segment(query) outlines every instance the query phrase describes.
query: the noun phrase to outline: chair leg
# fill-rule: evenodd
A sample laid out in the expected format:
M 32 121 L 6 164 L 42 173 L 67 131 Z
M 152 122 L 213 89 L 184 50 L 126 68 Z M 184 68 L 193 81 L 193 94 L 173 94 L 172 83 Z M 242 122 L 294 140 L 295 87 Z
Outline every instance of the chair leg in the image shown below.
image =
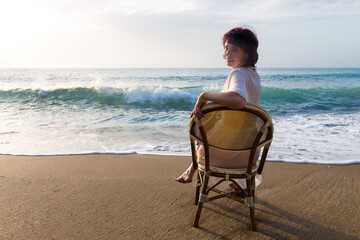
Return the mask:
M 249 180 L 246 180 L 247 186 L 248 198 L 251 199 L 249 203 L 250 216 L 251 230 L 253 231 L 257 231 L 255 215 L 254 206 L 254 190 L 252 188 L 252 183 L 251 179 L 247 179 Z
M 206 195 L 206 192 L 209 179 L 209 176 L 206 176 L 205 174 L 201 176 L 204 178 L 203 183 L 201 190 L 201 194 L 202 194 L 201 198 L 198 202 L 197 210 L 196 213 L 195 218 L 193 224 L 194 227 L 198 227 L 199 225 L 199 221 L 202 209 L 202 207 L 205 201 L 203 198 L 204 195 Z
M 253 201 L 255 205 L 255 176 L 252 180 L 252 189 Z
M 251 226 L 251 230 L 253 231 L 257 231 L 257 229 L 255 217 L 254 207 L 250 207 L 250 214 Z
M 196 186 L 195 190 L 195 194 L 194 205 L 198 205 L 200 192 L 201 182 L 200 172 L 198 172 L 197 175 Z

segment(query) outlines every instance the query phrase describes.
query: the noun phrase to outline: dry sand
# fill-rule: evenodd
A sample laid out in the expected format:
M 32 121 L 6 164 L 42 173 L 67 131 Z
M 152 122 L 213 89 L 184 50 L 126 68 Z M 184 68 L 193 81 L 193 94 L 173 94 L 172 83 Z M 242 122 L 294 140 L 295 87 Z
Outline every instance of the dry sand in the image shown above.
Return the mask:
M 258 227 L 258 232 L 249 231 L 249 210 L 239 203 L 224 198 L 204 205 L 199 228 L 191 227 L 195 207 L 193 203 L 194 184 L 179 184 L 173 180 L 188 166 L 191 157 L 180 157 L 137 155 L 86 155 L 39 157 L 7 156 L 3 154 L 0 158 L 0 239 L 360 239 L 360 165 L 335 166 L 304 164 L 293 164 L 268 162 L 265 166 L 262 183 L 257 190 L 255 210 Z

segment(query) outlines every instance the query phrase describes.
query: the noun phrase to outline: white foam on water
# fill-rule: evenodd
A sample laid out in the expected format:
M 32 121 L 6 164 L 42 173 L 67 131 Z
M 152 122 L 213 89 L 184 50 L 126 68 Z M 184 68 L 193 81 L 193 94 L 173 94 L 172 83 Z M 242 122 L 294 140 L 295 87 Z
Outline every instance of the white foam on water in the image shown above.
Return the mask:
M 360 118 L 359 114 L 353 113 L 351 114 L 327 114 L 305 115 L 296 115 L 285 117 L 275 117 L 274 120 L 275 129 L 274 134 L 274 140 L 269 153 L 269 159 L 281 161 L 300 163 L 316 163 L 333 164 L 360 163 Z
M 150 87 L 146 88 L 142 87 L 135 87 L 129 88 L 124 91 L 128 103 L 135 103 L 133 102 L 142 103 L 146 102 L 155 103 L 166 103 L 167 100 L 172 100 L 176 101 L 182 99 L 187 99 L 192 102 L 196 101 L 196 96 L 188 92 L 175 88 L 168 88 L 161 86 L 159 87 Z
M 108 120 L 102 128 L 99 124 L 95 126 L 81 122 L 72 122 L 68 120 L 64 129 L 64 121 L 56 123 L 55 118 L 50 125 L 33 127 L 34 122 L 21 121 L 13 128 L 4 129 L 2 124 L 0 137 L 1 149 L 1 154 L 26 155 L 55 155 L 101 153 L 122 154 L 138 153 L 142 154 L 190 156 L 190 147 L 187 130 L 188 118 L 179 118 L 175 123 L 171 120 L 164 120 L 160 122 L 146 122 L 142 123 L 126 122 L 119 124 L 116 119 Z M 360 163 L 360 150 L 359 146 L 360 138 L 360 120 L 358 114 L 319 114 L 317 115 L 310 115 L 278 116 L 273 118 L 275 127 L 274 140 L 269 152 L 268 160 L 285 162 L 327 164 L 331 165 Z M 20 133 L 15 130 L 20 126 L 27 130 Z M 118 123 L 117 126 L 106 126 L 113 123 Z M 89 116 L 84 113 L 84 117 Z

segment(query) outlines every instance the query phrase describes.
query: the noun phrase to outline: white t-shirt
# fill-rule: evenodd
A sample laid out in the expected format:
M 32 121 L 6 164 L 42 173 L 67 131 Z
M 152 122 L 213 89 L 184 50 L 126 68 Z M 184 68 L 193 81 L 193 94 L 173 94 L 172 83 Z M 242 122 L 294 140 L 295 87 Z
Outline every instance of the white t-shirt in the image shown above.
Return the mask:
M 247 103 L 249 103 L 258 106 L 260 105 L 261 86 L 260 82 L 260 78 L 257 72 L 252 68 L 234 68 L 231 72 L 228 78 L 222 87 L 221 92 L 225 92 L 232 91 L 237 93 L 245 99 Z

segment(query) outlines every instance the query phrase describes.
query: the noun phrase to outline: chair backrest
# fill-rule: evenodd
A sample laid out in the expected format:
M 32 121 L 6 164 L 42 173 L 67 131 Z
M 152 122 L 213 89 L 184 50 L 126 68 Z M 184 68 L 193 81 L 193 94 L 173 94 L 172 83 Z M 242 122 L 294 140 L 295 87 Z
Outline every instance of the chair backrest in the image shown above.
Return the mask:
M 208 104 L 201 109 L 205 116 L 199 120 L 195 117 L 192 118 L 190 122 L 189 129 L 190 139 L 192 139 L 192 152 L 194 157 L 195 152 L 193 141 L 195 140 L 205 147 L 205 161 L 209 156 L 209 149 L 211 148 L 220 151 L 230 152 L 242 154 L 243 153 L 250 153 L 249 158 L 248 166 L 255 164 L 254 158 L 258 149 L 264 147 L 261 158 L 258 171 L 261 174 L 264 162 L 273 137 L 273 124 L 270 116 L 266 111 L 259 107 L 251 105 L 247 105 L 241 109 L 233 109 L 217 104 Z M 249 172 L 252 167 L 248 167 Z

